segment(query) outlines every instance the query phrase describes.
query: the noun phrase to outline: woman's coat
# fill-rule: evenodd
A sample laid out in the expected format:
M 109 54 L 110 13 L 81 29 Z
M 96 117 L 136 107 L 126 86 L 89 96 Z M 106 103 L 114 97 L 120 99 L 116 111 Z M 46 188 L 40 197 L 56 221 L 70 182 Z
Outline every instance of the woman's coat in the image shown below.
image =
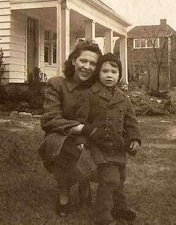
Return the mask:
M 88 114 L 86 109 L 87 99 L 89 95 L 88 94 L 90 90 L 90 85 L 85 83 L 83 86 L 82 82 L 80 86 L 78 82 L 77 82 L 72 79 L 68 79 L 60 76 L 57 76 L 50 79 L 47 84 L 45 95 L 44 114 L 41 119 L 41 126 L 45 133 L 46 134 L 44 142 L 40 148 L 39 153 L 43 160 L 45 166 L 48 167 L 52 163 L 55 158 L 59 154 L 65 140 L 68 136 L 68 129 L 75 126 L 85 122 Z M 75 148 L 72 144 L 68 150 L 74 154 Z

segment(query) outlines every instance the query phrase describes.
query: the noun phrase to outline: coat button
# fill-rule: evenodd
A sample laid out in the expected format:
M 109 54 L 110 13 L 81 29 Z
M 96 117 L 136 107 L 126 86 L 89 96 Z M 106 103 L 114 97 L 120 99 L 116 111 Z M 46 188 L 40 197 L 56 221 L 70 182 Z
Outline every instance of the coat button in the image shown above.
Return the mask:
M 120 120 L 119 118 L 119 122 L 122 122 L 121 118 Z

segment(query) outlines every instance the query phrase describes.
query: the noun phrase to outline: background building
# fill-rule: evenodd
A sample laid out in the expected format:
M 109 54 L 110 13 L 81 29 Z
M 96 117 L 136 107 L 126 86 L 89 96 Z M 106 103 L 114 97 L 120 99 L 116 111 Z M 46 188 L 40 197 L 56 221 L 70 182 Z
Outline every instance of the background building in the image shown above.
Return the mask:
M 175 55 L 176 47 L 175 42 L 176 36 L 176 31 L 169 26 L 166 22 L 166 19 L 160 19 L 160 25 L 138 26 L 135 27 L 128 32 L 127 50 L 128 52 L 128 74 L 129 82 L 131 81 L 138 82 L 139 86 L 145 85 L 146 88 L 156 90 L 167 90 L 171 86 L 176 86 L 176 53 Z

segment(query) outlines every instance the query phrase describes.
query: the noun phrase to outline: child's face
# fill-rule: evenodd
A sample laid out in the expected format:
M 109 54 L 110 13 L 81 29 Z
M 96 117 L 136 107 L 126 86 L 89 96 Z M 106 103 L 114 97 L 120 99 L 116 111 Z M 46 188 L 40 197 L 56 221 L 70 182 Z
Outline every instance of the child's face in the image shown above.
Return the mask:
M 116 85 L 118 81 L 119 77 L 119 71 L 118 67 L 113 67 L 109 61 L 105 62 L 104 62 L 101 67 L 100 72 L 99 78 L 101 83 L 105 86 L 108 87 L 112 87 Z M 114 62 L 113 63 L 114 65 Z

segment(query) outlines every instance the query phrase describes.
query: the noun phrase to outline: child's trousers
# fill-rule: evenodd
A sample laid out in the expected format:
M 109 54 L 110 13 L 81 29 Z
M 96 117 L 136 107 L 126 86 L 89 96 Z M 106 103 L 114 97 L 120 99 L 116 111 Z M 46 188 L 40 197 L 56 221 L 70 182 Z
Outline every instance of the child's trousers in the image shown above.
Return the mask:
M 120 175 L 119 168 L 118 164 L 112 164 L 106 163 L 108 164 L 101 164 L 98 168 L 98 172 L 97 176 L 98 182 L 97 196 L 96 205 L 96 222 L 100 223 L 105 221 L 109 222 L 113 221 L 112 215 L 111 213 L 114 206 L 114 197 L 116 190 L 118 193 L 118 190 L 120 186 L 120 181 L 121 177 Z

